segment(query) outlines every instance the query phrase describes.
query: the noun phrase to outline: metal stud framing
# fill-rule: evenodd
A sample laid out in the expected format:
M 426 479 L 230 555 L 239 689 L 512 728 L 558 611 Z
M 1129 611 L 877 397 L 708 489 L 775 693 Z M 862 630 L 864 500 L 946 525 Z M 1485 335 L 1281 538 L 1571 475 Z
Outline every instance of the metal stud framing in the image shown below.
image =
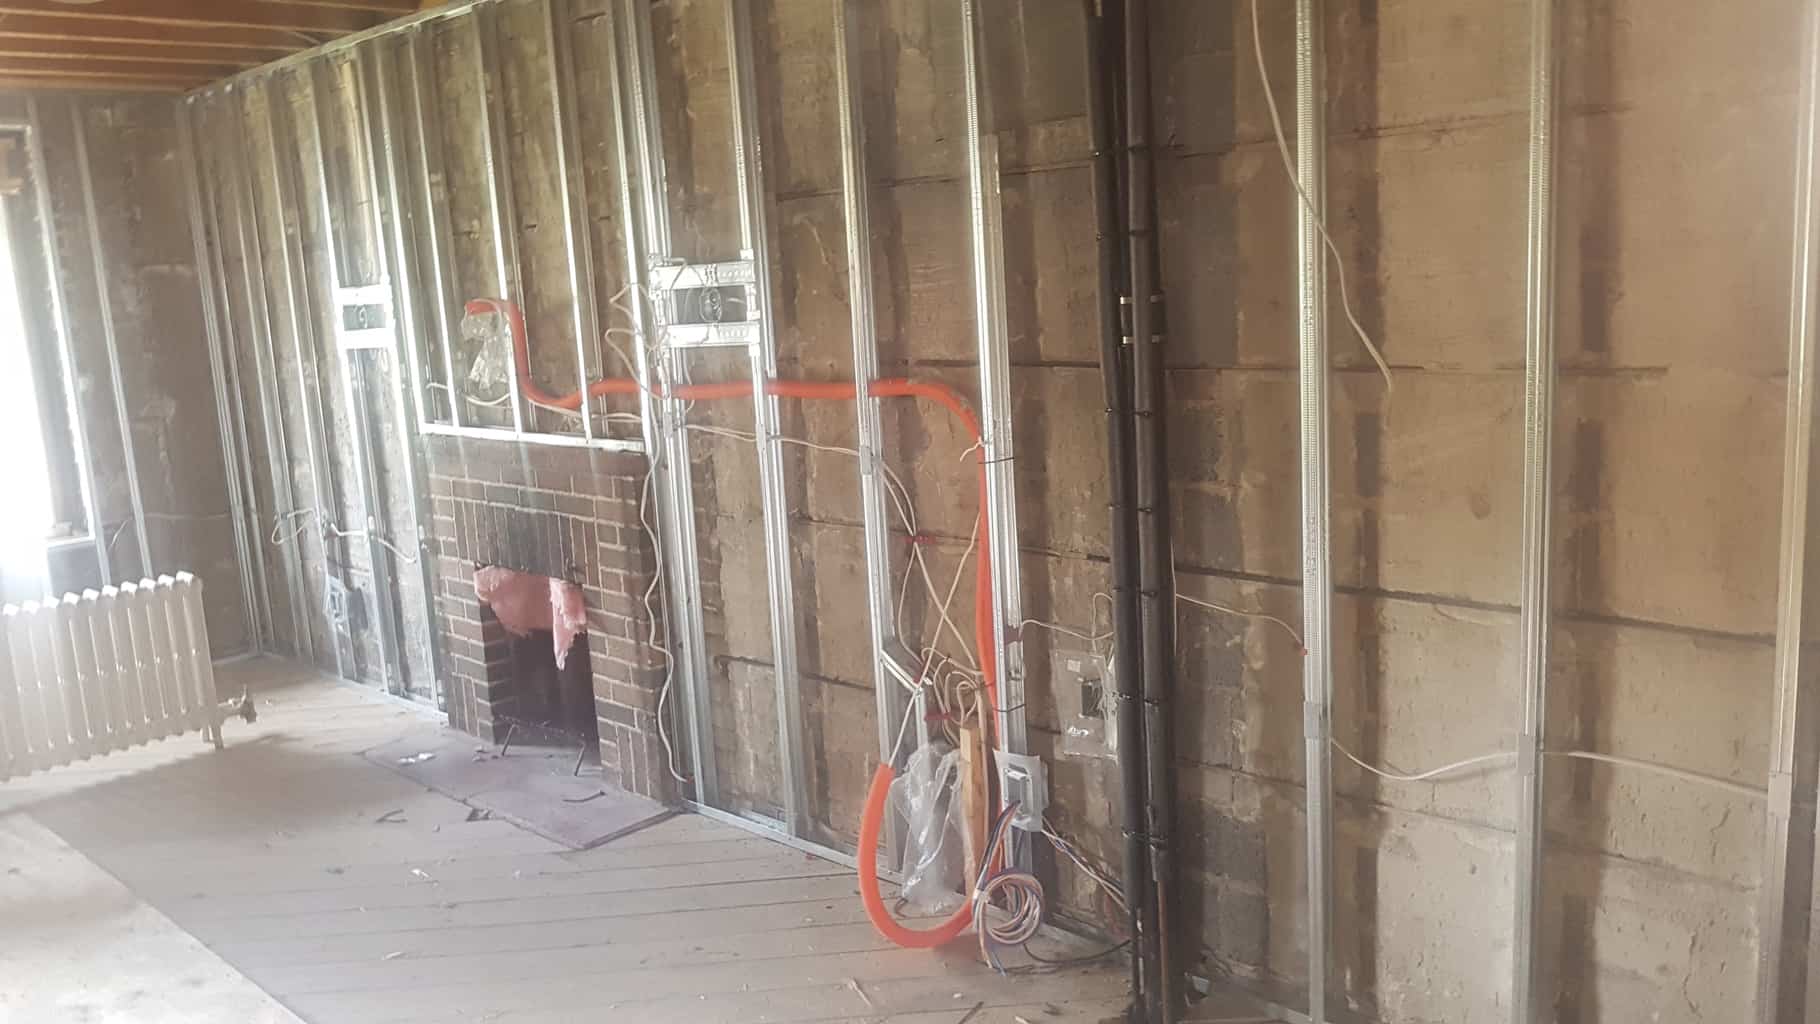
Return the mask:
M 452 235 L 447 202 L 437 202 L 433 182 L 445 179 L 443 143 L 434 74 L 423 28 L 413 28 L 409 37 L 411 115 L 417 125 L 417 187 L 426 210 L 424 235 L 435 317 L 434 324 L 442 358 L 443 382 L 447 390 L 449 425 L 460 429 L 463 421 L 462 403 L 455 391 L 456 385 L 452 340 L 457 329 L 453 315 L 457 292 L 450 248 Z M 430 418 L 425 416 L 423 425 L 430 427 Z
M 234 142 L 227 150 L 235 199 L 238 244 L 249 323 L 248 345 L 252 349 L 268 465 L 272 481 L 273 517 L 287 516 L 296 509 L 293 495 L 288 444 L 278 391 L 272 346 L 272 322 L 265 285 L 264 248 L 258 221 L 257 196 L 251 176 L 252 167 L 244 125 L 245 106 L 227 93 L 237 129 Z M 293 624 L 292 642 L 296 654 L 312 650 L 312 627 L 304 597 L 302 558 L 296 545 L 287 545 L 282 560 Z
M 375 251 L 380 277 L 391 285 L 394 307 L 399 312 L 391 354 L 396 395 L 392 405 L 394 427 L 403 446 L 405 502 L 412 515 L 415 561 L 412 570 L 424 611 L 425 635 L 416 639 L 425 652 L 432 702 L 442 704 L 441 679 L 443 675 L 441 645 L 435 643 L 437 609 L 431 553 L 429 487 L 418 426 L 423 422 L 422 388 L 416 383 L 424 379 L 418 353 L 423 350 L 424 327 L 416 302 L 410 268 L 414 265 L 413 232 L 409 231 L 410 215 L 403 198 L 402 170 L 394 126 L 394 100 L 390 65 L 378 40 L 356 54 L 370 54 L 369 68 L 374 86 L 369 90 L 366 75 L 358 78 L 362 122 L 367 127 L 368 175 L 376 225 Z M 381 209 L 381 156 L 384 162 L 383 176 L 385 211 Z M 401 670 L 411 665 L 401 652 Z M 373 116 L 372 105 L 378 105 L 377 119 Z M 389 210 L 389 237 L 385 230 Z
M 203 212 L 207 237 L 211 240 L 209 256 L 211 275 L 219 285 L 220 293 L 208 297 L 212 303 L 219 300 L 226 325 L 222 346 L 225 360 L 224 400 L 229 407 L 239 463 L 228 468 L 238 479 L 243 501 L 243 519 L 252 528 L 249 536 L 255 591 L 253 631 L 259 639 L 258 650 L 271 650 L 275 625 L 272 620 L 269 574 L 267 569 L 263 527 L 255 479 L 239 361 L 239 345 L 235 342 L 225 260 L 227 241 L 222 222 L 223 213 L 214 196 L 230 191 L 229 171 L 222 166 L 225 157 L 218 157 L 209 197 L 205 202 Z
M 987 517 L 989 521 L 982 552 L 991 562 L 994 638 L 998 676 L 997 735 L 1001 749 L 1019 755 L 1027 752 L 1022 641 L 1018 637 L 1023 620 L 1014 468 L 1008 320 L 1005 291 L 1001 189 L 997 135 L 989 122 L 988 97 L 981 52 L 984 42 L 976 0 L 961 0 L 971 244 L 979 369 L 982 454 L 987 480 Z M 1026 836 L 1016 829 L 1011 836 L 1012 862 L 1028 868 L 1032 850 Z
M 71 118 L 86 224 L 109 376 L 110 388 L 119 423 L 135 535 L 139 548 L 141 573 L 149 576 L 155 571 L 139 480 L 136 452 L 121 366 L 104 248 L 98 216 L 91 163 L 89 157 L 86 126 L 80 105 L 71 104 Z
M 1820 590 L 1820 551 L 1808 546 L 1820 500 L 1815 408 L 1820 381 L 1820 168 L 1820 3 L 1812 0 L 1804 5 L 1798 111 L 1787 404 L 1781 522 L 1780 570 L 1764 867 L 1758 921 L 1759 946 L 1755 1019 L 1759 1024 L 1794 1024 L 1811 1019 L 1806 991 L 1815 862 L 1815 659 L 1820 653 L 1820 618 L 1808 602 L 1809 589 Z
M 359 399 L 365 393 L 364 380 L 357 387 L 354 352 L 345 350 L 337 337 L 336 346 L 342 398 L 348 422 L 355 435 L 353 439 L 355 487 L 362 505 L 364 522 L 358 531 L 366 541 L 379 627 L 380 683 L 390 692 L 398 659 L 388 584 L 389 573 L 374 511 L 381 501 L 371 464 L 375 452 L 366 413 Z M 325 283 L 330 299 L 332 320 L 338 325 L 341 320 L 337 291 L 343 287 L 343 272 L 334 227 L 332 194 L 334 186 L 326 150 L 324 91 L 317 79 L 317 65 L 306 67 L 303 80 L 307 90 L 318 185 L 317 199 L 322 226 L 327 271 Z
M 495 279 L 499 299 L 522 304 L 523 294 L 516 216 L 503 103 L 503 87 L 499 79 L 497 6 L 484 4 L 472 12 L 476 40 L 478 84 L 483 100 L 481 111 L 481 134 L 493 246 Z M 522 435 L 526 428 L 525 410 L 517 373 L 507 373 L 513 431 Z
M 661 133 L 655 119 L 655 92 L 648 6 L 633 0 L 621 0 L 607 21 L 617 132 L 616 140 L 628 273 L 636 285 L 631 294 L 638 315 L 635 361 L 642 380 L 656 382 L 659 394 L 667 396 L 674 377 L 672 355 L 661 345 L 649 301 L 650 268 L 668 252 L 670 239 Z M 718 806 L 719 790 L 706 666 L 706 643 L 696 567 L 699 561 L 682 402 L 643 390 L 640 397 L 653 476 L 646 486 L 654 487 L 670 627 L 670 685 L 677 693 L 688 744 L 695 802 L 707 806 Z
M 1513 948 L 1512 1020 L 1518 1024 L 1534 1024 L 1540 1017 L 1536 994 L 1540 983 L 1536 953 L 1540 932 L 1540 895 L 1545 837 L 1542 751 L 1545 732 L 1551 610 L 1552 433 L 1556 374 L 1553 192 L 1556 47 L 1554 32 L 1554 0 L 1533 0 L 1531 11 L 1531 99 L 1527 207 L 1525 429 L 1521 551 L 1520 672 L 1523 688 L 1516 782 L 1518 787 Z
M 1324 50 L 1321 0 L 1296 0 L 1296 164 L 1302 202 L 1297 205 L 1302 529 L 1306 814 L 1307 918 L 1309 1017 L 1316 1024 L 1327 1020 L 1327 979 L 1330 937 L 1331 773 L 1330 761 L 1332 677 L 1330 628 L 1332 596 L 1329 476 L 1329 434 L 1326 264 L 1318 225 L 1325 202 Z
M 59 248 L 53 235 L 54 211 L 50 196 L 48 170 L 43 151 L 44 139 L 38 98 L 28 95 L 26 133 L 40 244 L 50 288 L 51 314 L 64 390 L 64 400 L 74 442 L 74 456 L 79 468 L 79 485 L 100 575 L 104 582 L 112 582 L 111 558 L 105 530 L 100 521 L 86 419 L 81 415 L 76 399 L 73 356 Z M 257 617 L 250 621 L 257 645 Z
M 252 568 L 251 539 L 248 533 L 230 405 L 228 401 L 222 332 L 216 309 L 217 283 L 209 251 L 210 239 L 204 222 L 200 171 L 193 124 L 194 102 L 186 99 L 174 112 L 177 129 L 176 147 L 185 187 L 186 209 L 200 291 L 211 382 L 215 398 L 225 486 L 228 496 L 244 607 L 251 649 L 258 652 L 263 647 Z M 87 461 L 86 430 L 74 414 L 73 400 L 70 419 L 76 424 L 76 456 L 81 467 L 84 507 L 89 509 L 92 529 L 92 470 Z M 60 340 L 65 329 L 59 285 L 53 288 L 53 318 Z M 104 584 L 113 581 L 105 558 L 106 548 L 96 531 Z M 69 381 L 69 361 L 62 340 L 58 349 L 64 363 L 65 381 Z M 39 177 L 41 156 L 33 146 L 34 177 Z
M 893 613 L 891 584 L 892 572 L 886 505 L 880 401 L 869 392 L 878 375 L 878 362 L 869 177 L 867 168 L 863 85 L 853 58 L 859 45 L 853 0 L 836 0 L 834 37 L 842 160 L 842 189 L 853 353 L 862 518 L 865 540 L 865 575 L 873 656 L 875 699 L 880 759 L 893 758 L 901 721 L 912 701 L 894 669 L 893 653 L 904 648 Z M 894 864 L 901 841 L 901 827 L 895 815 L 887 816 L 886 846 Z M 916 697 L 919 740 L 926 740 L 928 728 L 919 690 Z
M 563 236 L 570 291 L 578 389 L 583 437 L 590 442 L 595 438 L 594 401 L 587 390 L 595 376 L 600 329 L 592 238 L 588 220 L 587 176 L 578 156 L 581 150 L 580 125 L 575 104 L 564 98 L 577 96 L 571 26 L 563 25 L 564 0 L 545 0 L 544 28 L 556 162 L 561 174 L 560 198 L 563 216 Z
M 326 447 L 327 417 L 319 384 L 312 386 L 311 379 L 321 380 L 316 360 L 317 348 L 314 313 L 310 307 L 308 283 L 302 276 L 305 259 L 302 250 L 302 210 L 296 199 L 301 191 L 292 162 L 280 158 L 278 125 L 280 109 L 289 110 L 289 103 L 273 101 L 279 80 L 273 77 L 266 85 L 268 143 L 273 151 L 272 184 L 279 220 L 281 265 L 287 306 L 291 316 L 291 351 L 297 374 L 300 415 L 316 517 L 329 516 L 334 492 L 332 462 Z M 324 554 L 322 607 L 326 608 L 331 568 L 327 556 L 328 538 L 317 524 Z M 348 674 L 339 636 L 331 635 L 328 642 L 335 658 L 338 676 Z M 297 208 L 298 227 L 292 232 L 285 211 Z M 294 132 L 286 131 L 285 138 L 295 139 Z
M 767 383 L 777 376 L 774 299 L 770 281 L 770 239 L 767 214 L 768 195 L 762 157 L 752 37 L 750 0 L 726 0 L 728 42 L 733 81 L 731 116 L 734 133 L 736 181 L 739 196 L 742 256 L 753 263 L 761 314 L 756 339 L 749 353 L 754 392 L 758 465 L 766 554 L 780 761 L 786 785 L 783 792 L 784 820 L 791 835 L 806 835 L 808 785 L 801 738 L 802 720 L 792 566 L 780 427 L 781 408 L 777 396 L 767 393 Z

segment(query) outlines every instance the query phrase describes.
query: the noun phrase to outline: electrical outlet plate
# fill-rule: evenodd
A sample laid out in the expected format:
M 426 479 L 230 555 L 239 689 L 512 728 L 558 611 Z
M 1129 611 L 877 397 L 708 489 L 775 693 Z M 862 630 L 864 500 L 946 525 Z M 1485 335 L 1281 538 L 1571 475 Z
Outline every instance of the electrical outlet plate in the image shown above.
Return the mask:
M 1069 758 L 1116 758 L 1117 715 L 1119 711 L 1110 664 L 1101 655 L 1075 652 L 1056 654 L 1052 661 L 1053 686 L 1062 723 L 1062 732 L 1057 749 L 1058 756 Z
M 1045 766 L 1039 757 L 998 751 L 996 755 L 1002 803 L 1018 805 L 1011 822 L 1014 827 L 1033 832 L 1042 831 L 1047 799 L 1047 784 Z

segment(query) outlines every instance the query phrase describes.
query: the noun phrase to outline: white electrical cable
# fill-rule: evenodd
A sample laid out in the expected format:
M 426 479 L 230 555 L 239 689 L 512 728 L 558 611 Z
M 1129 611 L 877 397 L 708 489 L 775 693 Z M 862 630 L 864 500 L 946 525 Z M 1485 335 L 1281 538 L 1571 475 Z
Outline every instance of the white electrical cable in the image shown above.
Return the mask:
M 1764 799 L 1767 795 L 1765 789 L 1718 777 L 1648 761 L 1581 750 L 1548 750 L 1542 756 L 1584 760 L 1643 770 L 1678 780 L 1722 789 L 1754 799 Z
M 1476 767 L 1489 764 L 1513 764 L 1517 755 L 1509 751 L 1469 758 L 1418 773 L 1405 773 L 1379 768 L 1365 762 L 1336 739 L 1331 741 L 1333 747 L 1354 764 L 1369 773 L 1393 781 L 1411 783 L 1429 781 Z
M 1682 781 L 1724 790 L 1753 799 L 1763 799 L 1767 793 L 1762 788 L 1647 760 L 1580 750 L 1544 750 L 1543 757 L 1591 761 L 1643 771 Z M 1517 756 L 1514 752 L 1502 752 L 1469 758 L 1418 773 L 1405 773 L 1387 770 L 1366 763 L 1335 739 L 1332 746 L 1354 764 L 1373 775 L 1397 782 L 1432 782 L 1447 776 L 1485 765 L 1498 764 L 1504 769 L 1515 764 Z
M 1250 0 L 1252 39 L 1257 68 L 1268 107 L 1278 150 L 1291 183 L 1311 217 L 1336 267 L 1342 307 L 1347 319 L 1381 373 L 1388 389 L 1395 389 L 1391 371 L 1379 349 L 1359 321 L 1350 303 L 1345 265 L 1338 248 L 1330 236 L 1319 208 L 1300 184 L 1297 166 L 1289 150 L 1281 119 L 1267 71 L 1259 25 L 1257 0 Z

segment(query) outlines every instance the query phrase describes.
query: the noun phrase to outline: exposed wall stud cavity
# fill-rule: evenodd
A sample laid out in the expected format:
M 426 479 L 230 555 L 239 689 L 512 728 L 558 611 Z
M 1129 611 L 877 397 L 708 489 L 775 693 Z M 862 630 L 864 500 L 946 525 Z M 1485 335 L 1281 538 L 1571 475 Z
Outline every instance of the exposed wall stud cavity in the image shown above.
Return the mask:
M 608 22 L 610 75 L 617 115 L 615 147 L 620 173 L 622 215 L 629 273 L 636 285 L 631 296 L 638 314 L 635 362 L 645 386 L 639 393 L 644 431 L 652 466 L 645 490 L 655 492 L 655 521 L 659 533 L 669 630 L 669 684 L 678 701 L 680 722 L 686 734 L 695 802 L 705 806 L 720 805 L 698 571 L 699 559 L 682 402 L 668 396 L 676 376 L 672 353 L 664 343 L 650 304 L 651 269 L 664 259 L 671 245 L 664 187 L 664 159 L 654 105 L 655 92 L 649 7 L 634 0 L 620 0 Z
M 138 573 L 149 576 L 156 571 L 149 540 L 130 413 L 120 360 L 105 247 L 100 224 L 89 152 L 84 106 L 74 103 L 70 106 L 78 173 L 80 181 L 97 297 L 98 310 L 109 371 L 109 384 L 119 423 L 133 523 L 132 527 L 139 551 Z M 94 524 L 97 530 L 102 530 L 101 524 Z
M 79 466 L 79 486 L 100 576 L 104 582 L 113 582 L 111 555 L 106 531 L 101 523 L 87 425 L 76 401 L 75 362 L 71 347 L 70 326 L 60 253 L 53 234 L 54 212 L 49 189 L 49 174 L 43 150 L 45 143 L 38 97 L 28 96 L 26 101 L 27 115 L 27 141 L 42 254 L 50 284 L 49 292 L 51 320 L 58 348 L 58 361 L 65 387 L 64 401 L 74 440 L 73 454 Z M 250 614 L 248 623 L 253 630 L 257 648 L 258 618 Z
M 263 639 L 259 630 L 251 547 L 240 480 L 231 407 L 227 399 L 227 377 L 223 354 L 223 333 L 217 315 L 216 299 L 218 286 L 209 252 L 211 240 L 203 218 L 202 185 L 192 119 L 195 115 L 194 99 L 186 99 L 174 112 L 178 135 L 175 145 L 182 169 L 187 215 L 204 320 L 207 352 L 223 460 L 223 477 L 228 496 L 247 627 L 251 636 L 251 651 L 263 650 Z M 93 528 L 92 469 L 87 460 L 86 431 L 75 415 L 72 401 L 71 417 L 76 437 L 76 454 L 81 470 L 84 503 Z M 69 380 L 69 363 L 61 337 L 65 329 L 60 299 L 53 299 L 53 316 L 60 339 L 60 353 L 64 355 L 64 380 Z M 97 534 L 103 581 L 111 582 L 105 559 L 105 545 Z M 43 170 L 34 166 L 34 178 Z M 34 161 L 41 159 L 34 148 Z
M 253 353 L 260 412 L 275 507 L 271 512 L 272 526 L 289 523 L 297 507 L 294 499 L 287 437 L 278 390 L 272 339 L 272 322 L 265 282 L 263 240 L 258 221 L 258 203 L 252 175 L 254 165 L 244 127 L 246 111 L 244 93 L 228 93 L 229 107 L 237 128 L 235 141 L 226 155 L 235 192 L 237 231 L 245 297 L 251 321 L 247 342 Z M 288 605 L 292 616 L 292 654 L 311 651 L 312 621 L 305 598 L 303 562 L 296 544 L 286 545 L 282 557 Z
M 807 836 L 809 786 L 803 757 L 801 692 L 797 653 L 797 628 L 780 421 L 779 397 L 769 393 L 768 383 L 777 377 L 775 305 L 770 278 L 771 241 L 766 210 L 769 200 L 763 163 L 750 0 L 726 0 L 729 55 L 733 83 L 731 112 L 740 213 L 742 258 L 752 261 L 760 310 L 759 328 L 749 350 L 754 393 L 758 464 L 763 512 L 781 767 L 783 774 L 784 822 L 792 836 Z

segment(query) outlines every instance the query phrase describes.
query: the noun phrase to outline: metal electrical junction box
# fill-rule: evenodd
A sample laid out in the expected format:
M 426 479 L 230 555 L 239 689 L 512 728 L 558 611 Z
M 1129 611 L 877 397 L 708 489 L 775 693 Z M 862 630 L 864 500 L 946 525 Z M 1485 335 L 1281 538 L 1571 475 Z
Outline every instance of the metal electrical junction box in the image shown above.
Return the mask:
M 1044 764 L 1038 756 L 1016 754 L 997 749 L 993 754 L 998 767 L 1001 800 L 1005 805 L 1018 804 L 1010 823 L 1017 828 L 1031 832 L 1042 831 L 1047 800 L 1047 783 Z
M 754 263 L 749 259 L 700 265 L 675 262 L 655 264 L 650 275 L 654 293 L 654 313 L 664 345 L 675 347 L 707 347 L 744 346 L 757 342 L 761 314 Z
M 334 324 L 338 346 L 342 349 L 389 349 L 393 346 L 392 315 L 392 292 L 389 284 L 336 288 L 334 296 L 336 314 Z

